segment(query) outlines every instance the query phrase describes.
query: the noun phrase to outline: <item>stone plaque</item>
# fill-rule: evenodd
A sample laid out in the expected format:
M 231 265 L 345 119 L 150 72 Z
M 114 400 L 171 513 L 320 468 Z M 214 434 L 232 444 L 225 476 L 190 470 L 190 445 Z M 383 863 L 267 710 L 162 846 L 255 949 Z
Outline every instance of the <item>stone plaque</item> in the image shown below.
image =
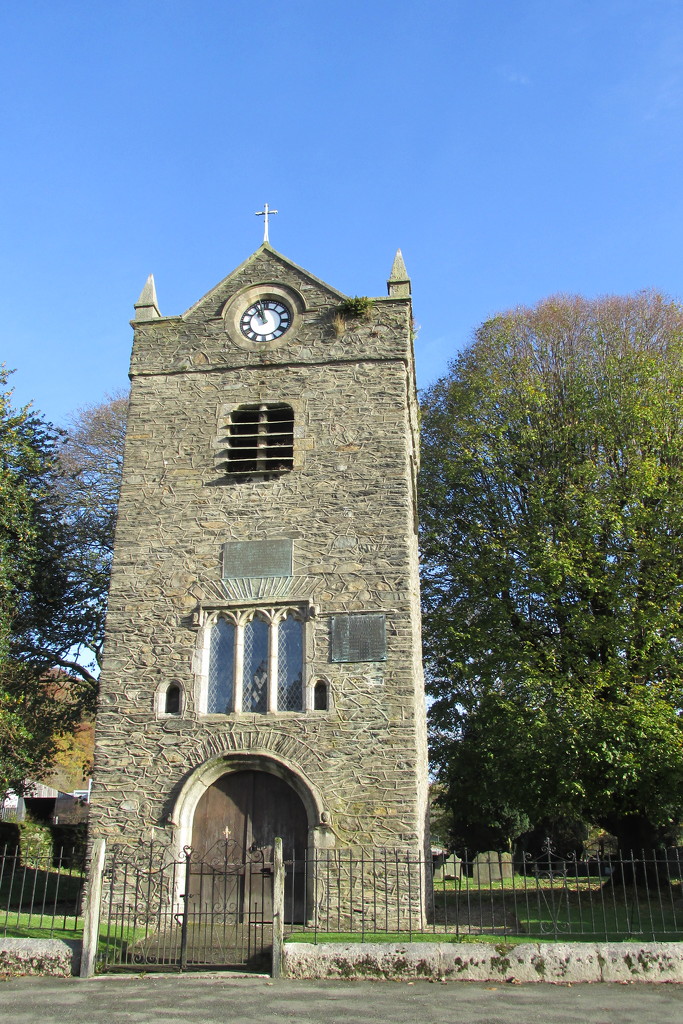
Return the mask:
M 292 575 L 292 539 L 287 539 L 230 542 L 223 544 L 223 579 L 286 577 Z
M 369 613 L 365 614 L 343 614 L 331 616 L 331 642 L 330 661 L 335 662 L 365 662 L 386 660 L 386 640 L 385 617 L 384 613 Z

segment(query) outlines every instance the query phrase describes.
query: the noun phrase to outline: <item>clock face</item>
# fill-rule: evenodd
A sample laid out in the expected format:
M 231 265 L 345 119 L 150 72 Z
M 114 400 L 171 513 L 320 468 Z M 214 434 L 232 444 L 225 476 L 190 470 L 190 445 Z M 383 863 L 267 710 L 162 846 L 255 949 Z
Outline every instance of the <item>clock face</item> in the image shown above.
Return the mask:
M 281 337 L 291 325 L 292 315 L 288 307 L 282 302 L 272 299 L 261 299 L 249 306 L 240 317 L 240 328 L 243 335 L 252 341 L 270 341 Z

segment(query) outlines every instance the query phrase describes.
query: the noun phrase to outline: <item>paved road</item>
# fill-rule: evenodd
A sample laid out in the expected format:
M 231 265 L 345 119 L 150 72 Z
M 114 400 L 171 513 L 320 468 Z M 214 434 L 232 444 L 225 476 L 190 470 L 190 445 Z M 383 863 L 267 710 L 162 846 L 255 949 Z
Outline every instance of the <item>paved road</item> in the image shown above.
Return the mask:
M 174 976 L 149 975 L 140 977 L 101 977 L 86 981 L 75 979 L 18 978 L 0 982 L 0 1021 L 4 1024 L 177 1024 L 270 1024 L 423 1024 L 680 1024 L 683 1019 L 683 985 L 625 985 L 601 984 L 568 986 L 487 984 L 456 982 L 443 984 L 392 982 L 271 981 L 265 978 L 196 975 Z

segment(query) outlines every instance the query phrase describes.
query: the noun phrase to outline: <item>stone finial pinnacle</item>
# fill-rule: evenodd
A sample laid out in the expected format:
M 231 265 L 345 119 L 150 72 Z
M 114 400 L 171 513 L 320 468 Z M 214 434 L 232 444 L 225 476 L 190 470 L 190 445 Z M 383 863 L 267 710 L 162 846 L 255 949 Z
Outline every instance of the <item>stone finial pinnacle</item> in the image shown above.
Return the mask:
M 407 271 L 400 247 L 396 252 L 394 259 L 390 276 L 387 283 L 388 289 L 388 293 L 390 297 L 409 297 L 411 293 L 411 283 Z
M 147 320 L 157 318 L 161 316 L 158 306 L 154 278 L 153 274 L 150 274 L 137 301 L 134 305 L 136 312 L 135 320 Z
M 400 247 L 396 252 L 394 259 L 390 276 L 390 280 L 394 280 L 403 281 L 409 279 Z

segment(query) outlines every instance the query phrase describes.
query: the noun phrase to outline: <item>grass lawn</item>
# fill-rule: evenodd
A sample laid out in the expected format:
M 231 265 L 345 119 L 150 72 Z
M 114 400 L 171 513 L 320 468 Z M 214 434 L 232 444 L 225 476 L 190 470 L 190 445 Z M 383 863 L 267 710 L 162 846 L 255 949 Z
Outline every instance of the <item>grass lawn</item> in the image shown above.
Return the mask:
M 675 881 L 649 892 L 642 887 L 626 887 L 608 880 L 556 876 L 548 879 L 509 878 L 507 886 L 496 883 L 487 888 L 472 888 L 468 880 L 449 890 L 438 890 L 434 896 L 434 920 L 438 925 L 463 932 L 493 930 L 500 933 L 557 941 L 606 940 L 683 940 L 683 901 L 680 881 Z
M 48 919 L 44 918 L 41 923 L 40 914 L 23 914 L 11 913 L 6 922 L 4 916 L 0 913 L 0 935 L 12 938 L 33 938 L 40 939 L 51 938 L 65 940 L 79 940 L 82 935 L 82 919 L 71 916 L 59 917 L 52 925 L 52 918 Z
M 478 887 L 472 879 L 450 880 L 436 885 L 428 919 L 433 928 L 409 930 L 404 917 L 401 931 L 373 931 L 382 920 L 382 910 L 365 904 L 365 921 L 360 910 L 353 917 L 329 922 L 330 930 L 298 929 L 294 925 L 288 942 L 338 942 L 371 941 L 385 942 L 438 941 L 442 942 L 475 941 L 515 943 L 533 941 L 683 941 L 683 894 L 680 879 L 660 884 L 658 888 L 632 887 L 594 876 L 571 877 L 557 873 L 550 877 L 517 876 Z
M 469 878 L 436 883 L 426 929 L 407 930 L 408 917 L 400 916 L 401 931 L 374 931 L 383 925 L 381 907 L 375 908 L 376 917 L 368 904 L 351 918 L 328 920 L 329 931 L 292 926 L 287 942 L 479 942 L 514 944 L 531 941 L 683 941 L 683 888 L 680 880 L 663 881 L 657 888 L 631 887 L 599 877 L 572 877 L 558 873 L 550 877 L 516 876 L 479 887 Z M 57 875 L 55 870 L 24 868 L 12 878 L 6 875 L 0 883 L 0 935 L 15 937 L 77 939 L 81 937 L 82 923 L 75 913 L 79 905 L 82 879 L 79 873 Z M 134 927 L 130 917 L 108 926 L 103 919 L 100 937 L 100 955 L 106 960 L 116 959 L 122 951 L 153 944 L 164 931 L 156 920 L 144 928 Z M 168 938 L 175 927 L 170 920 L 165 926 Z M 31 914 L 25 913 L 31 903 L 35 909 Z
M 505 947 L 510 947 L 528 943 L 583 942 L 596 942 L 605 941 L 604 936 L 594 936 L 583 934 L 564 934 L 557 938 L 545 935 L 534 934 L 522 935 L 464 934 L 429 932 L 412 933 L 412 938 L 406 933 L 375 933 L 365 932 L 361 940 L 361 933 L 311 932 L 293 933 L 285 936 L 285 942 L 322 944 L 331 943 L 356 943 L 360 942 L 402 944 L 411 942 L 482 943 Z M 609 937 L 608 942 L 629 941 L 635 943 L 649 941 L 647 937 L 630 935 L 615 934 Z M 661 936 L 657 941 L 682 941 L 683 937 L 680 932 Z
M 33 908 L 45 908 L 51 915 L 54 907 L 70 907 L 70 912 L 74 913 L 77 905 L 80 901 L 84 877 L 81 871 L 74 869 L 47 867 L 37 867 L 20 864 L 18 859 L 8 858 L 1 864 L 0 877 L 0 928 L 7 910 L 27 912 Z
M 18 858 L 7 858 L 0 873 L 0 936 L 36 938 L 78 938 L 82 927 L 79 914 L 83 882 L 82 872 L 48 867 L 35 867 L 19 864 Z

